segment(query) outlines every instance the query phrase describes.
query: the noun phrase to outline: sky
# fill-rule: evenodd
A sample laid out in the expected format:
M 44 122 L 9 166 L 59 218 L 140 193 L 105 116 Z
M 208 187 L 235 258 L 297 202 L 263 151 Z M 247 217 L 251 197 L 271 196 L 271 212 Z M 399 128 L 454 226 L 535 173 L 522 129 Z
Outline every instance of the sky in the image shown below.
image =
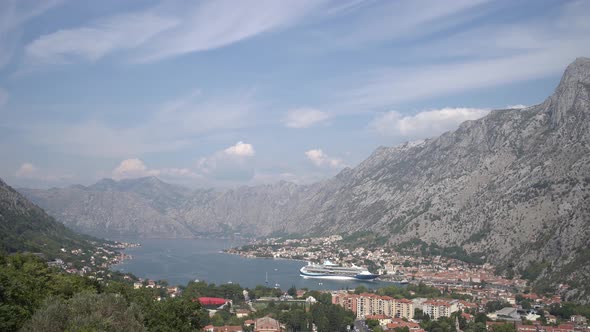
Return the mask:
M 174 1 L 136 0 L 130 1 L 2 0 L 0 8 L 0 178 L 16 187 L 48 188 L 92 183 L 104 177 L 119 179 L 152 176 L 194 188 L 269 184 L 283 180 L 304 184 L 326 179 L 365 160 L 378 146 L 388 146 L 436 136 L 456 128 L 461 122 L 482 117 L 491 109 L 520 108 L 540 103 L 553 92 L 566 66 L 579 56 L 590 56 L 590 1 L 554 1 L 416 0 L 406 1 L 338 0 Z

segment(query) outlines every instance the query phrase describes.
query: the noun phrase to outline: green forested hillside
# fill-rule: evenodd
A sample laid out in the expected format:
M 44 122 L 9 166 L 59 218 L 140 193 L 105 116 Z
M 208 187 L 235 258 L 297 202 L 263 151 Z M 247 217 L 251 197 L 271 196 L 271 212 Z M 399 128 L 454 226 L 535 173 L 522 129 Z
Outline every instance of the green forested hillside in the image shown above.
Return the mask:
M 92 248 L 99 240 L 83 235 L 78 234 L 70 230 L 45 213 L 42 209 L 32 203 L 0 179 L 0 250 L 8 253 L 23 252 L 42 253 L 47 260 L 58 258 L 67 259 L 72 255 L 70 250 L 75 249 L 86 250 Z

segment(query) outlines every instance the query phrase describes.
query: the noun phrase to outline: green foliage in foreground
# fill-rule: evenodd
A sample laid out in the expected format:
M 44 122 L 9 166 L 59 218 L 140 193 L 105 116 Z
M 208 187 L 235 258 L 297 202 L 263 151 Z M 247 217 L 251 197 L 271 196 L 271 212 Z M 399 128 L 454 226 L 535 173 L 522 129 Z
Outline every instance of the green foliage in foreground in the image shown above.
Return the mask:
M 56 297 L 48 297 L 42 306 L 25 325 L 21 331 L 27 332 L 40 331 L 52 332 L 65 331 L 128 331 L 132 332 L 139 331 L 145 331 L 141 309 L 135 304 L 129 305 L 123 297 L 111 294 L 78 293 L 68 300 Z
M 67 275 L 51 269 L 41 260 L 37 256 L 20 254 L 8 256 L 0 254 L 0 331 L 14 331 L 21 327 L 32 315 L 34 311 L 40 307 L 45 299 L 50 296 L 56 296 L 62 298 L 68 298 L 81 291 L 97 292 L 99 285 L 90 279 L 74 275 Z
M 106 286 L 88 278 L 69 274 L 48 268 L 44 261 L 33 255 L 27 254 L 6 255 L 0 254 L 0 331 L 18 331 L 23 325 L 26 331 L 65 331 L 74 329 L 84 331 L 116 331 L 120 330 L 137 331 L 195 331 L 202 327 L 204 315 L 198 302 L 193 302 L 188 298 L 165 299 L 157 302 L 158 290 L 144 288 L 136 290 L 129 284 L 112 281 Z

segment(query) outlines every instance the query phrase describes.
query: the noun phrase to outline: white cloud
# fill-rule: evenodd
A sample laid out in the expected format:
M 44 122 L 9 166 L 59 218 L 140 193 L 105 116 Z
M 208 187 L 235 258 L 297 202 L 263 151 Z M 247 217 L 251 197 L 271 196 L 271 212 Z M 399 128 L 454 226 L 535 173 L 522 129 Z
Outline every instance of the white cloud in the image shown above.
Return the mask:
M 187 168 L 173 168 L 151 169 L 147 167 L 143 161 L 137 158 L 130 158 L 122 161 L 112 172 L 112 177 L 116 179 L 133 178 L 151 176 L 157 176 L 165 178 L 200 178 L 200 176 Z
M 404 115 L 394 111 L 384 113 L 379 115 L 371 122 L 370 126 L 378 133 L 385 136 L 391 136 L 407 138 L 424 138 L 436 136 L 450 130 L 457 128 L 459 124 L 465 121 L 481 118 L 487 114 L 489 110 L 473 108 L 444 108 L 442 109 L 425 111 L 412 115 Z
M 155 176 L 159 175 L 159 172 L 155 170 L 148 170 L 148 169 L 142 160 L 135 158 L 123 160 L 113 171 L 113 178 L 118 179 L 127 178 L 131 178 L 149 176 Z
M 528 107 L 528 106 L 521 104 L 518 104 L 514 105 L 509 105 L 505 108 L 510 109 L 523 109 Z
M 197 166 L 200 172 L 205 176 L 219 180 L 240 181 L 250 180 L 254 175 L 254 165 L 250 162 L 255 153 L 254 147 L 250 144 L 241 142 L 217 152 L 210 156 L 199 159 Z
M 306 157 L 314 164 L 319 167 L 341 168 L 345 166 L 341 159 L 331 158 L 320 149 L 313 149 L 305 152 Z
M 59 176 L 40 169 L 36 166 L 30 162 L 25 162 L 19 167 L 15 173 L 15 176 L 18 178 L 32 180 L 39 180 L 45 182 L 54 182 L 72 178 L 68 175 L 63 175 Z
M 229 147 L 224 150 L 224 153 L 231 156 L 244 157 L 250 157 L 254 156 L 255 152 L 253 146 L 250 144 L 239 141 L 234 145 Z
M 32 163 L 26 162 L 19 167 L 15 174 L 17 177 L 28 178 L 36 176 L 38 173 L 38 169 Z
M 316 109 L 310 108 L 300 108 L 288 111 L 287 115 L 284 120 L 285 126 L 292 128 L 308 128 L 329 118 L 329 115 L 325 112 Z

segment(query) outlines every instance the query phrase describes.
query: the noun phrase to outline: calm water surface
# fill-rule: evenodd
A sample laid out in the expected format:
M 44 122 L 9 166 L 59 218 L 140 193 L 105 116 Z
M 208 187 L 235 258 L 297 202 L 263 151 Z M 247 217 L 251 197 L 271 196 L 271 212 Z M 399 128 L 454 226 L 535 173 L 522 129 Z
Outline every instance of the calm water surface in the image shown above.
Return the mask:
M 171 284 L 184 285 L 190 281 L 196 279 L 217 284 L 232 282 L 251 288 L 257 285 L 267 285 L 273 288 L 277 283 L 283 291 L 295 284 L 296 288 L 322 289 L 353 289 L 359 285 L 364 285 L 368 288 L 384 287 L 391 284 L 379 281 L 368 282 L 352 281 L 338 281 L 311 279 L 305 279 L 299 276 L 299 269 L 307 263 L 300 261 L 259 258 L 246 258 L 236 255 L 225 254 L 219 251 L 224 249 L 240 245 L 240 243 L 228 240 L 207 239 L 116 239 L 129 242 L 142 243 L 141 247 L 125 249 L 125 252 L 134 258 L 112 267 L 113 270 L 132 273 L 139 277 L 154 279 L 165 279 Z M 268 274 L 268 284 L 265 282 Z

